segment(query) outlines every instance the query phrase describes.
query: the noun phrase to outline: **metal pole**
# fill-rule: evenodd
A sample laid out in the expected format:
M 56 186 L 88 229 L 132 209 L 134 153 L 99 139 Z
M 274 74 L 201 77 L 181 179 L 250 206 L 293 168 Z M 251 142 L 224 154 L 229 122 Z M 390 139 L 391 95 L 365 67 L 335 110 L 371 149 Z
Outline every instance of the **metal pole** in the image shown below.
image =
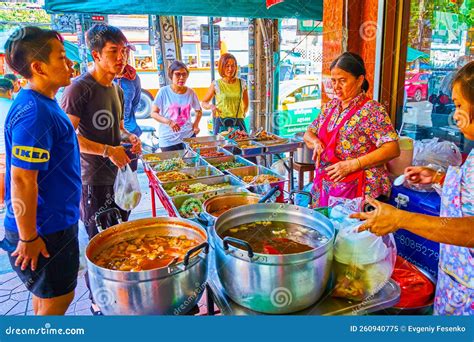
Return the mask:
M 214 51 L 214 34 L 213 21 L 213 17 L 209 17 L 209 35 L 210 53 L 211 73 L 211 81 L 213 82 L 215 79 L 215 70 Z
M 159 16 L 154 16 L 154 26 L 153 24 L 155 50 L 159 81 L 160 88 L 166 86 L 169 82 L 166 76 L 165 66 L 163 56 L 163 46 L 161 34 L 160 24 L 160 20 Z
M 80 70 L 81 74 L 87 72 L 88 68 L 87 52 L 87 48 L 85 40 L 84 23 L 84 18 L 82 14 L 75 14 L 75 20 L 77 37 L 77 41 L 79 56 L 81 61 L 80 64 Z
M 250 121 L 250 130 L 255 131 L 256 127 L 255 104 L 255 68 L 255 34 L 256 24 L 255 19 L 250 19 L 248 28 L 249 36 L 248 38 L 249 42 L 249 46 L 248 77 L 248 86 L 249 106 L 248 113 Z

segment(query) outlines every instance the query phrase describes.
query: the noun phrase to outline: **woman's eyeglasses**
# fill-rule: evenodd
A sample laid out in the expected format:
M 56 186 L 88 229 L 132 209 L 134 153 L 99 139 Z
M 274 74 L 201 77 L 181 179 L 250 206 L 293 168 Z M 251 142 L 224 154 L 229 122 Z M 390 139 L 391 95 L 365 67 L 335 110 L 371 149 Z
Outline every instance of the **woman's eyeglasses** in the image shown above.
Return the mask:
M 175 72 L 173 75 L 177 78 L 185 78 L 189 75 L 186 73 L 181 73 Z

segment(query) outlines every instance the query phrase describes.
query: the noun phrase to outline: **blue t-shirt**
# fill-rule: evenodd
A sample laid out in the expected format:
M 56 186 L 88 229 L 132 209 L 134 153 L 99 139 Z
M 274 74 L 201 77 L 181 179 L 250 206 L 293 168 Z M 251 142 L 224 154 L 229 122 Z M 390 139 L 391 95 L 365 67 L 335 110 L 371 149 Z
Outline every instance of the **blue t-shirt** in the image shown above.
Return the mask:
M 54 233 L 65 229 L 78 221 L 79 217 L 79 206 L 81 195 L 81 179 L 79 146 L 74 127 L 67 116 L 56 101 L 30 89 L 23 89 L 16 98 L 7 116 L 5 124 L 6 162 L 7 169 L 5 202 L 7 206 L 7 211 L 4 223 L 6 229 L 13 231 L 18 231 L 12 205 L 21 211 L 26 209 L 22 203 L 11 202 L 11 167 L 13 166 L 28 170 L 38 170 L 38 179 L 37 231 L 42 235 Z

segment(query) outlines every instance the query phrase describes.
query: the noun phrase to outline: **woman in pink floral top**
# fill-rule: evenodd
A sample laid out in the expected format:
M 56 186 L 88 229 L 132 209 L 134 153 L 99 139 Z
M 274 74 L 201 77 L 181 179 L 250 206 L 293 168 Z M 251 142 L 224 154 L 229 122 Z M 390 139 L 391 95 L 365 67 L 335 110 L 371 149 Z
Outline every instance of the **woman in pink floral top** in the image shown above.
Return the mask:
M 376 101 L 369 99 L 364 92 L 368 90 L 369 85 L 365 77 L 365 70 L 363 61 L 360 56 L 352 53 L 344 53 L 331 64 L 331 78 L 336 98 L 331 101 L 324 106 L 320 116 L 310 125 L 305 135 L 305 141 L 309 148 L 314 148 L 314 158 L 317 164 L 316 175 L 312 191 L 314 206 L 328 206 L 329 196 L 349 198 L 363 197 L 369 195 L 376 198 L 382 195 L 388 195 L 391 185 L 385 163 L 399 155 L 398 136 L 384 107 Z

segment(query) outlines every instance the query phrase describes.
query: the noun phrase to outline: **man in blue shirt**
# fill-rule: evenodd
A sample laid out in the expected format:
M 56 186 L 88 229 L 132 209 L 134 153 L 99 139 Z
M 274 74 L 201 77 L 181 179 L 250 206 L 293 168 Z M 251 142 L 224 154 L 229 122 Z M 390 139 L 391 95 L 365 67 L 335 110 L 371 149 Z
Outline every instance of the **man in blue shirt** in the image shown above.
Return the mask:
M 11 106 L 13 102 L 12 97 L 14 89 L 14 85 L 9 79 L 5 78 L 0 78 L 0 213 L 3 213 L 5 210 L 5 204 L 4 199 L 5 191 L 4 187 L 5 179 L 5 172 L 6 168 L 5 163 L 5 148 L 4 131 L 6 116 L 9 111 Z
M 9 66 L 28 80 L 28 85 L 19 93 L 8 114 L 5 124 L 6 158 L 7 169 L 6 176 L 6 195 L 7 211 L 4 223 L 6 240 L 11 264 L 13 268 L 33 296 L 33 308 L 36 315 L 61 315 L 65 313 L 74 296 L 79 266 L 79 250 L 77 233 L 81 192 L 80 162 L 78 140 L 71 122 L 55 100 L 55 94 L 60 87 L 69 85 L 73 71 L 71 62 L 66 56 L 62 38 L 57 32 L 33 27 L 24 27 L 20 33 L 16 32 L 8 39 L 5 48 L 5 58 Z

